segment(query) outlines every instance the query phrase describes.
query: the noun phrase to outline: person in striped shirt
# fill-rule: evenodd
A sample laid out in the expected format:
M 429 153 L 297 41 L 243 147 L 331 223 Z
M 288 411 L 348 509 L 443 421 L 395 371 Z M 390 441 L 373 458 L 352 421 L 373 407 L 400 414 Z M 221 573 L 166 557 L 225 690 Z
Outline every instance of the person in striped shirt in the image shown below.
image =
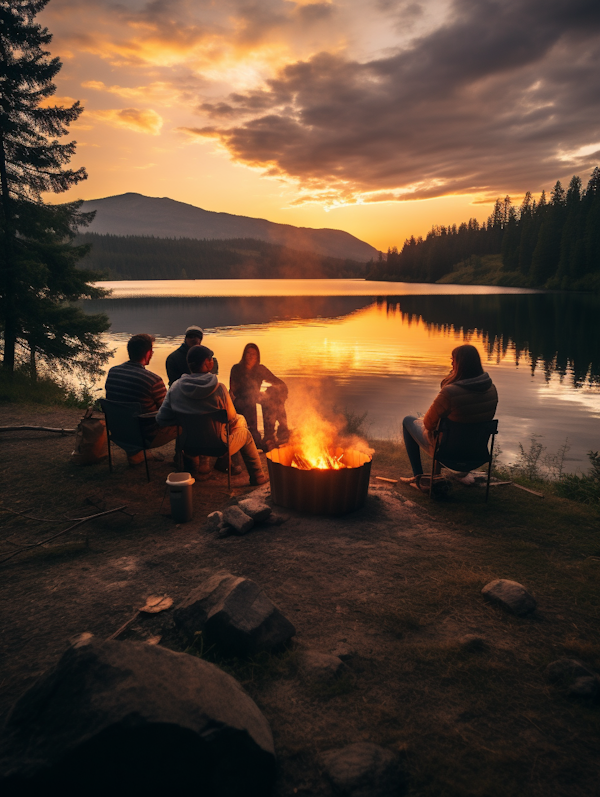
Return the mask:
M 112 367 L 108 373 L 105 386 L 106 398 L 111 401 L 122 402 L 136 402 L 141 405 L 143 413 L 159 411 L 166 394 L 166 388 L 162 377 L 146 369 L 153 355 L 154 337 L 144 332 L 131 337 L 127 344 L 129 361 Z M 153 419 L 146 419 L 144 423 L 144 435 L 150 442 L 149 448 L 158 448 L 177 437 L 177 426 L 159 427 Z M 143 450 L 126 450 L 130 466 L 144 462 Z

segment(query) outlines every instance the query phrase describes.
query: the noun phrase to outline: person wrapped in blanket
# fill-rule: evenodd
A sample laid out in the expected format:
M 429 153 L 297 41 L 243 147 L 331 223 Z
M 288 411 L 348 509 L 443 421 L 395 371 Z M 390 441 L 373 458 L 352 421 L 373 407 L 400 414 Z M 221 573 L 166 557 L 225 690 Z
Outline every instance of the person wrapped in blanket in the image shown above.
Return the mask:
M 290 439 L 285 404 L 289 391 L 284 381 L 277 377 L 264 365 L 260 362 L 260 351 L 256 344 L 248 343 L 244 349 L 240 362 L 233 365 L 230 375 L 230 394 L 237 412 L 245 418 L 249 429 L 255 441 L 257 448 L 267 451 L 286 443 Z M 262 408 L 264 431 L 264 439 L 258 431 L 257 410 L 258 403 Z M 269 383 L 265 391 L 261 390 L 263 383 Z

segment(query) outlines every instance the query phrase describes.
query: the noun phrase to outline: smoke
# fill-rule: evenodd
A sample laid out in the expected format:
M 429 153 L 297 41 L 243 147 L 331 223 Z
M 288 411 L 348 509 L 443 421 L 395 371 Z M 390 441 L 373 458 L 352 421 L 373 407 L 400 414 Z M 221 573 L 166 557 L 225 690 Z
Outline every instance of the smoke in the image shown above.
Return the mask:
M 360 433 L 365 424 L 367 414 L 359 414 L 345 408 L 341 409 L 332 403 L 327 394 L 327 383 L 316 381 L 313 383 L 295 384 L 291 387 L 286 406 L 290 428 L 293 430 L 290 442 L 294 445 L 312 448 L 318 443 L 328 449 L 338 447 L 354 449 L 369 456 L 373 456 L 374 450 L 369 444 L 365 436 Z

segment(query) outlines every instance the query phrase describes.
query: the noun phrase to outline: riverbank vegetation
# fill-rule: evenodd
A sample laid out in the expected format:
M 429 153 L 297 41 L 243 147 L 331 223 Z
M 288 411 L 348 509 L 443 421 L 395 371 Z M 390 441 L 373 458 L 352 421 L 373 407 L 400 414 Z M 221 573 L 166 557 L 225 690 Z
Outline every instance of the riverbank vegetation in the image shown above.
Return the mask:
M 86 247 L 87 253 L 81 262 L 82 267 L 102 273 L 107 280 L 176 279 L 320 278 L 363 278 L 365 271 L 364 264 L 356 261 L 325 256 L 313 252 L 301 251 L 255 239 L 201 240 L 186 238 L 159 238 L 148 236 L 122 236 L 82 233 L 75 242 Z
M 600 291 L 600 169 L 595 167 L 584 190 L 578 175 L 572 178 L 566 191 L 558 180 L 547 199 L 544 191 L 537 201 L 528 191 L 519 207 L 515 207 L 509 196 L 496 200 L 494 211 L 481 226 L 475 218 L 456 226 L 434 226 L 425 238 L 410 236 L 400 251 L 395 247 L 389 250 L 387 256 L 367 264 L 367 279 L 470 284 L 485 284 L 524 287 L 541 287 L 551 289 Z

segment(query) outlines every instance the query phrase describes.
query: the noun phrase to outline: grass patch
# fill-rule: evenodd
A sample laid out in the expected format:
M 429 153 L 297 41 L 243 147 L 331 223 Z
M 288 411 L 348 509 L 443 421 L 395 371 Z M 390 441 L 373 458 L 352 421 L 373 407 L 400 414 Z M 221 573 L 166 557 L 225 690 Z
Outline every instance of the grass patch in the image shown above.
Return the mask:
M 61 382 L 46 376 L 38 378 L 37 382 L 32 382 L 28 373 L 18 370 L 10 377 L 0 370 L 0 403 L 29 404 L 34 404 L 50 406 L 65 406 L 75 408 L 85 408 L 91 405 L 94 399 L 85 386 L 78 391 Z

